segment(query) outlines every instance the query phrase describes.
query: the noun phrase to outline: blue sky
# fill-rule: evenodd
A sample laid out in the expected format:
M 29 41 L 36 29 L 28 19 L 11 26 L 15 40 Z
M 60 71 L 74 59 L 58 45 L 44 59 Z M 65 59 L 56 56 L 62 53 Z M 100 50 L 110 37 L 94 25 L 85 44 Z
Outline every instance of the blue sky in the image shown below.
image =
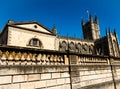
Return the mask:
M 119 6 L 120 2 L 119 0 L 0 0 L 0 29 L 2 30 L 4 26 L 7 22 L 8 20 L 12 20 L 20 22 L 29 21 L 37 21 L 41 23 L 47 27 L 51 29 L 52 29 L 53 26 L 56 25 L 57 30 L 60 35 L 67 35 L 74 37 L 75 34 L 77 38 L 82 38 L 82 34 L 81 21 L 82 17 L 86 22 L 88 20 L 88 16 L 86 12 L 88 9 L 93 16 L 96 15 L 98 16 L 100 26 L 101 36 L 104 36 L 105 34 L 105 29 L 108 28 L 110 28 L 112 32 L 115 27 L 118 34 L 119 39 L 120 37 L 120 4 Z

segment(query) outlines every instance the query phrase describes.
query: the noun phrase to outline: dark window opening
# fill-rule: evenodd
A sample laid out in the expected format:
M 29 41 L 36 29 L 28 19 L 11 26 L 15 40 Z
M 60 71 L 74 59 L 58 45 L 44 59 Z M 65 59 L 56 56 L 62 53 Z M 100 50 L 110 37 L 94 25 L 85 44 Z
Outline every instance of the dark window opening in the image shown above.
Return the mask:
M 29 43 L 30 46 L 37 46 L 42 47 L 42 44 L 40 40 L 36 38 L 34 38 L 30 40 Z

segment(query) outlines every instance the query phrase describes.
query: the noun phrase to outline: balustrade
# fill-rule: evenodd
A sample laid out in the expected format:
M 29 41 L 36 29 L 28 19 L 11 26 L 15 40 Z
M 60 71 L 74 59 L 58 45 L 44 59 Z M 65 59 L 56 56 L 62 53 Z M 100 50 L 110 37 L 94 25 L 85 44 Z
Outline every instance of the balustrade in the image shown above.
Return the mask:
M 69 63 L 68 60 L 72 60 L 65 57 L 67 56 L 65 56 L 66 54 L 57 53 L 53 52 L 36 52 L 38 53 L 34 52 L 30 52 L 20 51 L 16 51 L 0 50 L 0 64 L 3 65 L 64 65 Z M 78 65 L 83 64 L 109 64 L 109 61 L 114 64 L 114 63 L 116 64 L 120 63 L 120 59 L 119 61 L 120 58 L 111 58 L 105 57 L 85 55 L 74 55 L 76 56 L 74 60 L 77 60 L 76 64 Z
M 58 54 L 53 54 L 49 53 L 51 54 L 45 53 L 32 53 L 28 52 L 30 53 L 25 52 L 21 52 L 9 51 L 3 51 L 3 53 L 0 49 L 0 64 L 3 65 L 1 64 L 5 65 L 3 64 L 8 65 L 20 65 L 24 64 L 25 65 L 39 65 L 37 64 L 42 65 L 61 65 L 65 64 L 65 62 L 63 56 L 64 55 Z
M 107 58 L 102 57 L 104 58 L 99 57 L 89 56 L 78 56 L 78 64 L 87 63 L 108 63 L 107 60 L 108 62 Z

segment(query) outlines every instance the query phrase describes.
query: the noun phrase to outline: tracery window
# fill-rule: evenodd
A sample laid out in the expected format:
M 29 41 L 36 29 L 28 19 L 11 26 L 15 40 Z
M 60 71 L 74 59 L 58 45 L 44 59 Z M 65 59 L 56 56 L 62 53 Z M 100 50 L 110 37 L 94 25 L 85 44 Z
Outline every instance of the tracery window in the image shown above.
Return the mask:
M 73 42 L 72 41 L 69 45 L 69 49 L 72 51 L 75 51 L 75 46 Z
M 82 46 L 79 42 L 76 46 L 76 50 L 77 52 L 81 52 L 82 48 Z
M 89 53 L 93 53 L 93 45 L 90 45 L 89 48 Z
M 117 43 L 114 39 L 113 42 L 114 52 L 115 56 L 119 56 L 118 47 L 117 48 Z
M 88 50 L 88 45 L 86 44 L 81 45 L 83 46 L 83 50 L 86 51 Z
M 60 43 L 60 50 L 62 51 L 66 51 L 67 49 L 67 45 L 66 41 L 62 41 L 62 43 Z

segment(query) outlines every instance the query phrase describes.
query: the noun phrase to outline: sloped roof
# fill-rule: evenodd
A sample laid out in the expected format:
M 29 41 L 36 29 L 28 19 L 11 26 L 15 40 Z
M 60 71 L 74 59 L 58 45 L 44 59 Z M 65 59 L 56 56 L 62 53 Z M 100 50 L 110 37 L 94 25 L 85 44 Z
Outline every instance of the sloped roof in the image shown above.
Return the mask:
M 54 31 L 52 31 L 48 28 L 40 23 L 36 21 L 20 22 L 8 21 L 7 25 L 10 26 L 14 27 L 18 28 L 16 27 L 23 29 L 36 31 L 44 33 L 47 33 L 53 35 L 57 35 L 52 32 Z M 28 25 L 33 25 L 34 28 L 33 28 Z M 34 27 L 35 26 L 37 27 Z

